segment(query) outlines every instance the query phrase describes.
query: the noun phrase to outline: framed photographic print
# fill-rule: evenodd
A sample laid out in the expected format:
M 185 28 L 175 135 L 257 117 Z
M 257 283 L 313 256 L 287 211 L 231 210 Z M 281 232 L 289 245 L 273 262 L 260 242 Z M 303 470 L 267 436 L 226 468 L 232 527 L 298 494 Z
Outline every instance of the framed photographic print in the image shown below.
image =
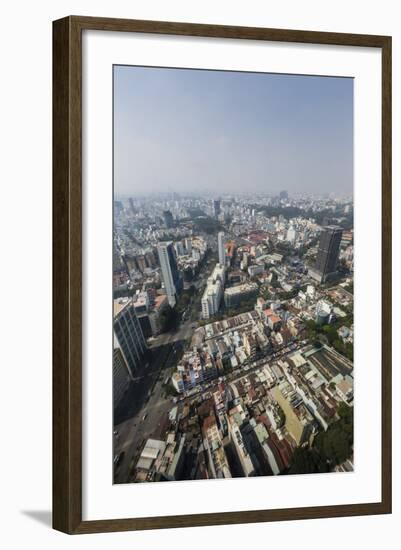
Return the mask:
M 53 296 L 54 300 L 53 339 L 53 527 L 69 534 L 391 513 L 391 37 L 70 16 L 54 22 L 53 33 Z

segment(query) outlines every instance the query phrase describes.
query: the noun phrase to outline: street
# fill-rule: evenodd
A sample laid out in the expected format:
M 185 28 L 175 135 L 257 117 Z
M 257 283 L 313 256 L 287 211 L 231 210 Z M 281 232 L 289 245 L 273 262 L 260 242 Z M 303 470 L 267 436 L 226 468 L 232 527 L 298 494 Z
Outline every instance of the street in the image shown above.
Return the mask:
M 138 453 L 143 442 L 150 437 L 159 437 L 167 414 L 173 405 L 170 397 L 163 397 L 163 387 L 166 376 L 175 364 L 177 355 L 181 346 L 180 342 L 174 342 L 173 344 L 169 343 L 153 350 L 154 357 L 147 373 L 133 382 L 124 399 L 124 403 L 115 414 L 114 434 L 114 456 L 124 452 L 121 462 L 115 469 L 114 476 L 114 483 L 123 483 L 128 481 L 133 460 Z

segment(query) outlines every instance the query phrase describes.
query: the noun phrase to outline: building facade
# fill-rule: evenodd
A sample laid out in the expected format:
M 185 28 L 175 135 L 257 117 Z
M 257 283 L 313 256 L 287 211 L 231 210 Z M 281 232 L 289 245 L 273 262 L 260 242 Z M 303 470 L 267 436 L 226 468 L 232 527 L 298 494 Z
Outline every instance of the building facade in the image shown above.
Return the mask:
M 215 218 L 217 219 L 221 211 L 220 202 L 220 200 L 214 200 L 213 203 L 213 213 Z
M 172 308 L 175 306 L 178 294 L 182 291 L 182 280 L 179 274 L 173 244 L 172 242 L 163 242 L 158 244 L 158 252 L 164 285 L 169 304 Z
M 168 229 L 173 227 L 174 225 L 174 219 L 172 214 L 171 211 L 167 210 L 163 212 L 163 218 L 165 226 Z
M 202 316 L 204 319 L 208 319 L 217 313 L 220 307 L 224 290 L 225 270 L 224 266 L 220 264 L 216 264 L 214 270 L 209 278 L 201 301 L 202 311 Z
M 115 346 L 113 353 L 113 404 L 115 408 L 119 404 L 127 389 L 129 384 L 129 382 L 132 377 L 124 357 L 120 348 Z
M 256 298 L 258 294 L 258 285 L 255 283 L 245 283 L 227 289 L 224 293 L 224 301 L 227 308 L 237 307 L 243 302 L 251 300 Z
M 218 235 L 218 256 L 220 265 L 225 266 L 226 257 L 225 248 L 225 243 L 224 232 L 219 232 Z
M 131 378 L 140 366 L 144 355 L 147 349 L 146 342 L 139 322 L 135 312 L 132 300 L 126 298 L 114 301 L 114 334 L 118 344 L 119 347 L 125 359 Z
M 315 269 L 321 277 L 321 282 L 325 282 L 337 273 L 340 245 L 342 237 L 342 228 L 335 226 L 326 226 L 321 233 L 317 256 L 316 260 Z

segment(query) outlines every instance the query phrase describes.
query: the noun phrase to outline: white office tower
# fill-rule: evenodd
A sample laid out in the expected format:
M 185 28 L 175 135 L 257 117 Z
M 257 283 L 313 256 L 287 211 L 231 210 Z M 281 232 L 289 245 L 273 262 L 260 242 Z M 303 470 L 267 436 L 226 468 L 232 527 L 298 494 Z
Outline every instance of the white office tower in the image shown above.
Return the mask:
M 221 281 L 217 279 L 217 281 L 208 283 L 205 290 L 201 301 L 202 307 L 202 316 L 204 319 L 208 319 L 217 313 L 219 309 L 223 292 L 223 287 Z
M 214 283 L 216 280 L 220 280 L 224 288 L 225 280 L 225 266 L 219 263 L 217 263 L 209 279 L 210 280 L 211 279 Z
M 176 297 L 179 292 L 179 276 L 172 242 L 162 242 L 158 244 L 158 252 L 164 286 L 170 307 L 173 307 L 176 303 Z
M 217 264 L 208 280 L 201 302 L 202 308 L 202 316 L 204 319 L 208 319 L 217 313 L 219 310 L 223 295 L 224 290 L 225 270 L 224 266 Z
M 294 243 L 296 239 L 296 231 L 292 224 L 290 225 L 287 231 L 286 240 L 291 243 Z
M 224 232 L 219 232 L 218 235 L 218 251 L 219 263 L 223 266 L 225 266 L 225 257 L 226 259 L 225 250 L 225 245 Z

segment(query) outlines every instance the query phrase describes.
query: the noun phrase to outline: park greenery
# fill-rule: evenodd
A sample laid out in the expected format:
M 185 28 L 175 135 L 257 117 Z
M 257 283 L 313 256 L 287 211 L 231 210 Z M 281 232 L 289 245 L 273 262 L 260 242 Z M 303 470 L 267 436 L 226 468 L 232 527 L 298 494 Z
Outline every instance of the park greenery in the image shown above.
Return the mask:
M 199 208 L 192 208 L 188 209 L 190 217 L 194 225 L 195 230 L 201 232 L 208 234 L 214 234 L 224 229 L 219 221 L 209 216 Z
M 295 450 L 289 470 L 289 474 L 323 473 L 332 471 L 335 467 L 351 457 L 353 450 L 353 408 L 342 402 L 338 408 L 338 419 L 329 425 L 328 429 L 319 433 L 315 438 L 311 447 L 299 447 Z
M 306 322 L 305 324 L 309 341 L 322 344 L 323 343 L 330 345 L 337 351 L 346 357 L 351 361 L 353 361 L 353 343 L 344 343 L 338 334 L 338 329 L 342 326 L 350 327 L 353 322 L 353 318 L 352 314 L 348 314 L 346 318 L 342 318 L 331 324 L 319 324 L 312 320 Z

